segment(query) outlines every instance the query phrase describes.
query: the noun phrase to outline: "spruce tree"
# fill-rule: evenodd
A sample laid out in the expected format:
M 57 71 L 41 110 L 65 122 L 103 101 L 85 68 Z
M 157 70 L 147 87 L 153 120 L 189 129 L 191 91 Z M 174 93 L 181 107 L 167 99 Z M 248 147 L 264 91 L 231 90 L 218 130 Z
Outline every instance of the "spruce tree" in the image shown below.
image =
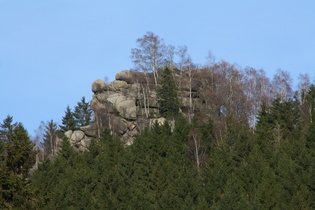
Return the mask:
M 19 175 L 24 178 L 25 178 L 29 170 L 35 162 L 36 151 L 34 149 L 34 145 L 30 139 L 27 132 L 21 123 L 13 123 L 13 117 L 7 115 L 7 117 L 0 126 L 1 127 L 0 131 L 1 139 L 3 143 L 4 148 L 2 148 L 3 152 L 5 156 L 7 166 L 11 171 L 15 175 Z
M 300 158 L 300 163 L 301 167 L 303 170 L 301 175 L 305 186 L 305 192 L 303 197 L 305 198 L 305 203 L 307 203 L 307 207 L 311 209 L 315 207 L 315 187 L 314 189 L 315 183 L 315 121 L 313 120 L 310 124 L 307 132 L 305 135 L 305 146 Z
M 13 132 L 13 130 L 17 125 L 17 123 L 13 123 L 13 117 L 9 115 L 2 121 L 4 122 L 0 124 L 0 137 L 4 143 L 12 142 L 11 141 L 11 136 Z
M 95 197 L 98 201 L 102 208 L 109 209 L 120 209 L 119 206 L 121 204 L 120 200 L 124 200 L 125 186 L 126 178 L 122 169 L 121 161 L 124 153 L 124 149 L 123 145 L 120 140 L 116 138 L 110 134 L 110 130 L 106 129 L 102 133 L 99 141 L 94 144 L 93 152 L 99 153 L 94 159 L 94 164 L 93 168 L 94 172 L 98 178 L 93 181 L 93 184 L 95 184 Z
M 76 124 L 79 126 L 85 126 L 90 124 L 92 116 L 92 110 L 91 110 L 89 102 L 86 102 L 85 99 L 84 95 L 81 99 L 81 101 L 77 103 L 77 106 L 75 107 L 74 112 L 73 114 L 76 121 Z
M 44 148 L 44 156 L 46 157 L 53 156 L 56 154 L 57 140 L 57 130 L 58 132 L 57 124 L 52 120 L 49 122 L 47 122 L 44 128 L 43 144 Z
M 175 83 L 172 77 L 172 74 L 169 68 L 166 67 L 163 72 L 161 76 L 162 76 L 162 79 L 160 83 L 160 87 L 158 90 L 158 99 L 160 107 L 161 116 L 166 117 L 175 117 L 178 115 L 180 106 L 179 100 L 177 94 L 177 88 Z
M 29 137 L 27 132 L 24 128 L 22 124 L 18 124 L 16 128 L 14 129 L 12 134 L 11 136 L 11 140 L 12 142 L 7 144 L 7 155 L 8 161 L 7 159 L 7 164 L 11 171 L 16 175 L 21 175 L 25 179 L 30 169 L 35 163 L 36 152 L 34 149 L 34 143 L 32 143 Z
M 20 209 L 30 209 L 34 208 L 33 204 L 36 202 L 36 198 L 32 199 L 32 195 L 33 191 L 30 190 L 28 184 L 27 186 L 26 180 L 29 171 L 35 162 L 35 157 L 37 152 L 34 149 L 34 145 L 29 138 L 28 134 L 21 123 L 13 123 L 13 119 L 10 115 L 0 124 L 1 130 L 0 128 L 2 146 L 0 154 L 0 208 L 7 209 L 17 208 Z
M 64 132 L 71 130 L 75 130 L 77 129 L 77 125 L 76 121 L 74 117 L 74 114 L 69 106 L 68 105 L 65 112 L 65 116 L 62 119 L 62 125 L 60 125 L 61 130 Z

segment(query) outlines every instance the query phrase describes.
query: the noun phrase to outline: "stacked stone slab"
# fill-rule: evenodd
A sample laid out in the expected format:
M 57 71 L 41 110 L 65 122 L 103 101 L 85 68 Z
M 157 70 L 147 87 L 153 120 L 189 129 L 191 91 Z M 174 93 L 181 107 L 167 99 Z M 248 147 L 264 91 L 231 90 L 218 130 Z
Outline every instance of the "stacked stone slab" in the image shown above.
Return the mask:
M 146 127 L 150 127 L 154 124 L 156 120 L 161 124 L 163 124 L 165 120 L 164 118 L 159 118 L 159 113 L 156 89 L 156 85 L 151 85 L 149 93 L 146 97 L 147 102 L 145 107 L 144 104 L 144 100 L 143 89 L 151 75 L 147 76 L 143 73 L 130 71 L 131 70 L 124 70 L 124 71 L 117 73 L 115 78 L 116 80 L 108 84 L 99 79 L 93 82 L 92 86 L 93 98 L 90 103 L 91 108 L 94 112 L 95 116 L 95 122 L 88 126 L 83 127 L 78 131 L 68 131 L 66 134 L 75 148 L 76 148 L 80 151 L 85 151 L 89 144 L 92 138 L 96 138 L 100 136 L 100 133 L 103 128 L 109 128 L 112 132 L 114 134 L 122 139 L 126 145 L 132 144 L 135 137 L 139 135 Z M 180 93 L 181 96 L 182 108 L 189 106 L 189 90 L 186 82 L 185 81 L 183 87 Z M 200 103 L 198 98 L 194 96 L 194 104 Z M 179 76 L 175 71 L 174 76 L 176 80 Z M 144 112 L 146 108 L 148 112 Z M 149 112 L 149 116 L 145 114 Z

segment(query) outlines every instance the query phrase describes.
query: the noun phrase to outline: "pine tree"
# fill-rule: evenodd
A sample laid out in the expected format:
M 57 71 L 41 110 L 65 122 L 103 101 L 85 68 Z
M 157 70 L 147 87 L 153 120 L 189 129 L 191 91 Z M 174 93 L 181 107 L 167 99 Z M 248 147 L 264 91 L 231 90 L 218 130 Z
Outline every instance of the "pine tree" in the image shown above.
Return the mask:
M 161 115 L 164 117 L 175 117 L 178 115 L 180 106 L 179 100 L 177 94 L 177 90 L 176 85 L 173 79 L 172 78 L 172 74 L 169 68 L 166 67 L 163 72 L 161 76 L 162 76 L 162 79 L 160 85 L 161 85 L 159 89 L 158 90 L 158 95 Z
M 75 130 L 77 129 L 77 125 L 76 121 L 74 117 L 74 114 L 69 106 L 68 105 L 65 112 L 65 116 L 62 119 L 62 125 L 60 125 L 61 130 L 64 132 L 68 131 L 69 130 Z
M 76 121 L 76 123 L 79 127 L 89 125 L 91 121 L 92 115 L 92 109 L 91 111 L 89 102 L 87 102 L 86 103 L 85 98 L 84 95 L 81 99 L 81 101 L 77 103 L 77 105 L 74 110 L 74 112 L 73 114 Z

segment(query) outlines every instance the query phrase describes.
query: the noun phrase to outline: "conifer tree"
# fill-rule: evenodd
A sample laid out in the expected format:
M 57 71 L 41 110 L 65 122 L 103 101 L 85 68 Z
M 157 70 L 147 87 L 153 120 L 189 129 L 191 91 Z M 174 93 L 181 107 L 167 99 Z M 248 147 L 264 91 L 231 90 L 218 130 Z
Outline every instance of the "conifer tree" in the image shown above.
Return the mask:
M 89 125 L 91 121 L 92 115 L 92 109 L 91 111 L 89 102 L 87 102 L 86 103 L 85 98 L 84 95 L 81 99 L 81 101 L 77 103 L 77 106 L 75 106 L 74 112 L 73 114 L 76 121 L 76 123 L 79 127 Z
M 26 179 L 28 175 L 30 168 L 34 165 L 35 161 L 35 157 L 37 152 L 34 149 L 34 145 L 29 138 L 28 134 L 21 123 L 13 123 L 13 119 L 10 115 L 0 124 L 1 130 L 0 128 L 2 146 L 5 146 L 1 149 L 0 156 L 0 208 L 10 209 L 13 208 L 29 209 L 34 207 L 30 201 L 32 197 L 30 196 L 34 196 L 26 183 Z M 35 201 L 36 197 L 32 200 Z
M 58 158 L 62 160 L 67 160 L 71 159 L 71 158 L 76 156 L 76 153 L 74 149 L 69 140 L 65 137 L 64 137 L 62 142 L 60 151 L 58 153 Z
M 177 94 L 177 88 L 175 83 L 172 77 L 172 74 L 169 68 L 166 67 L 163 72 L 161 76 L 162 76 L 162 81 L 161 79 L 160 87 L 158 90 L 158 97 L 160 108 L 161 115 L 164 117 L 175 117 L 178 115 L 180 106 L 179 100 Z
M 124 149 L 123 145 L 120 140 L 116 138 L 110 134 L 110 130 L 107 129 L 102 132 L 100 141 L 94 143 L 92 150 L 98 154 L 93 161 L 97 168 L 93 167 L 95 173 L 99 178 L 92 183 L 96 185 L 95 192 L 95 197 L 99 202 L 103 208 L 114 209 L 119 209 L 120 202 L 124 196 L 124 192 L 127 190 L 124 187 L 126 178 L 122 170 L 121 161 L 124 153 Z M 97 183 L 94 182 L 97 181 Z
M 7 164 L 11 171 L 16 175 L 21 175 L 25 179 L 27 175 L 29 170 L 33 165 L 35 162 L 36 153 L 37 153 L 34 149 L 34 145 L 29 138 L 27 131 L 24 128 L 22 124 L 18 124 L 14 129 L 12 134 L 11 137 L 11 143 L 7 143 L 7 149 L 8 157 Z
M 62 125 L 60 125 L 61 130 L 64 132 L 68 131 L 69 130 L 73 130 L 77 129 L 77 125 L 76 121 L 74 117 L 74 114 L 69 106 L 68 105 L 65 112 L 65 116 L 62 119 Z
M 315 187 L 315 121 L 313 120 L 310 124 L 307 132 L 305 135 L 305 147 L 301 155 L 300 160 L 300 164 L 302 169 L 304 169 L 302 174 L 301 174 L 305 187 L 305 191 L 306 191 L 303 197 L 305 198 L 305 203 L 307 203 L 307 207 L 311 209 L 315 207 L 315 190 L 314 185 Z
M 44 150 L 44 156 L 46 157 L 53 156 L 56 154 L 57 140 L 57 130 L 58 132 L 57 124 L 52 120 L 49 122 L 47 122 L 44 128 L 43 144 Z
M 13 117 L 9 115 L 2 121 L 4 122 L 0 124 L 0 137 L 4 143 L 12 142 L 11 141 L 11 136 L 15 127 L 17 126 L 17 123 L 13 123 Z

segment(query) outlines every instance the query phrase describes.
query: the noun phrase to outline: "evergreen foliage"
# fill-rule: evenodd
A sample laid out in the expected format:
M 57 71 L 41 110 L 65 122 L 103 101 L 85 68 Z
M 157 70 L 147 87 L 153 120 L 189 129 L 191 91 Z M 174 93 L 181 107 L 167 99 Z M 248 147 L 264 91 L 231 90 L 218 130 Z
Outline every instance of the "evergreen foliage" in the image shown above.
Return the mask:
M 168 47 L 167 59 L 163 54 L 166 49 L 162 39 L 150 32 L 142 38 L 138 39 L 139 49 L 133 49 L 133 61 L 138 69 L 145 73 L 146 85 L 143 98 L 146 102 L 151 94 L 149 80 L 154 80 L 158 95 L 159 108 L 161 116 L 175 121 L 167 121 L 162 125 L 156 121 L 152 127 L 141 130 L 141 134 L 136 137 L 132 145 L 127 146 L 107 129 L 103 130 L 99 138 L 93 139 L 87 151 L 79 154 L 71 143 L 60 131 L 52 120 L 45 125 L 43 138 L 44 152 L 46 156 L 54 157 L 45 159 L 31 175 L 30 171 L 35 162 L 36 150 L 21 122 L 13 122 L 13 117 L 9 116 L 0 123 L 0 209 L 315 209 L 315 86 L 303 81 L 300 99 L 293 94 L 290 84 L 290 77 L 287 72 L 279 70 L 271 84 L 263 71 L 253 69 L 241 70 L 227 62 L 213 63 L 205 69 L 196 70 L 184 46 L 179 52 L 181 60 L 179 72 L 172 66 L 174 50 L 172 46 Z M 92 114 L 89 104 L 83 96 L 73 110 L 68 105 L 60 127 L 62 131 L 75 130 L 90 123 Z M 189 124 L 179 112 L 180 105 L 174 80 L 176 76 L 181 96 L 190 98 L 188 114 L 184 111 L 189 119 Z M 62 139 L 62 145 L 57 154 L 56 143 L 57 136 Z M 166 67 L 161 75 L 159 69 L 163 63 L 167 63 L 174 72 Z M 98 133 L 101 133 L 102 126 L 98 126 Z M 187 88 L 183 83 L 190 81 Z
M 158 90 L 158 99 L 160 107 L 159 107 L 161 115 L 161 116 L 166 117 L 175 117 L 178 115 L 180 106 L 179 100 L 177 94 L 177 88 L 172 76 L 171 70 L 167 67 L 166 67 L 163 72 L 161 76 L 162 78 L 160 83 L 160 87 Z
M 84 95 L 81 99 L 81 101 L 77 103 L 77 106 L 75 106 L 73 115 L 76 121 L 77 126 L 79 127 L 89 125 L 91 121 L 92 115 L 92 109 L 91 111 L 89 102 L 86 102 L 85 99 Z
M 80 101 L 77 104 L 74 109 L 74 111 L 68 106 L 67 106 L 64 117 L 62 119 L 62 125 L 60 125 L 61 131 L 65 132 L 69 130 L 78 130 L 81 126 L 85 126 L 90 124 L 92 117 L 92 110 L 91 110 L 89 102 L 85 102 L 85 97 L 82 97 Z
M 13 117 L 9 116 L 0 124 L 1 129 L 0 131 L 1 135 L 0 140 L 1 144 L 0 157 L 0 208 L 4 208 L 8 209 L 15 208 L 20 208 L 24 209 L 33 208 L 38 204 L 38 200 L 35 196 L 34 192 L 30 188 L 27 179 L 29 171 L 33 166 L 35 162 L 35 158 L 37 151 L 34 150 L 34 145 L 29 138 L 28 134 L 21 123 L 13 123 Z
M 55 153 L 57 141 L 58 134 L 57 136 L 58 131 L 58 127 L 56 123 L 52 120 L 45 125 L 44 130 L 43 143 L 44 157 L 52 157 Z
M 61 130 L 64 132 L 68 131 L 69 130 L 75 130 L 77 128 L 77 124 L 75 119 L 74 114 L 69 106 L 68 105 L 65 112 L 65 116 L 62 119 L 62 125 L 60 125 Z
M 88 151 L 81 155 L 75 153 L 68 140 L 64 140 L 63 147 L 55 161 L 47 161 L 43 163 L 31 178 L 32 190 L 37 190 L 40 200 L 37 205 L 51 209 L 61 208 L 106 209 L 257 209 L 313 209 L 315 202 L 314 180 L 315 162 L 315 128 L 314 120 L 310 125 L 304 141 L 295 136 L 300 132 L 298 115 L 294 114 L 298 106 L 292 101 L 280 102 L 276 100 L 271 107 L 263 106 L 259 114 L 257 126 L 254 134 L 244 123 L 231 117 L 225 118 L 225 126 L 222 136 L 218 138 L 213 130 L 217 124 L 210 119 L 204 122 L 196 116 L 192 124 L 187 124 L 185 119 L 179 117 L 173 128 L 167 121 L 163 126 L 155 123 L 151 130 L 147 129 L 139 136 L 135 140 L 131 146 L 124 147 L 120 140 L 111 135 L 109 129 L 103 132 L 100 139 L 93 141 Z M 191 147 L 196 148 L 191 142 L 193 136 L 198 137 L 199 151 L 205 153 L 203 164 L 196 171 L 195 153 L 191 153 Z M 279 138 L 274 132 L 278 130 L 287 132 Z
M 36 151 L 34 149 L 34 145 L 29 138 L 27 131 L 26 131 L 22 125 L 23 124 L 18 124 L 10 135 L 10 142 L 6 144 L 7 152 L 7 165 L 11 172 L 12 171 L 14 175 L 18 175 L 25 179 L 28 174 L 28 172 L 35 162 Z
M 36 153 L 26 131 L 20 123 L 13 123 L 13 118 L 9 116 L 0 125 L 0 208 L 33 209 L 315 209 L 315 130 L 313 89 L 310 88 L 302 104 L 295 98 L 283 101 L 276 99 L 269 105 L 263 104 L 257 117 L 258 121 L 254 130 L 250 128 L 246 123 L 229 115 L 222 117 L 220 121 L 216 121 L 200 113 L 196 114 L 189 125 L 183 116 L 178 116 L 174 124 L 167 121 L 161 126 L 156 120 L 151 129 L 147 128 L 138 136 L 130 146 L 124 146 L 121 140 L 112 135 L 110 130 L 104 130 L 99 139 L 94 139 L 86 152 L 78 155 L 69 140 L 64 137 L 61 148 L 55 159 L 46 159 L 29 178 L 28 173 L 34 162 Z M 57 130 L 55 122 L 51 121 L 47 124 L 44 141 L 50 144 L 49 135 Z M 305 105 L 308 109 L 308 117 L 301 117 Z M 307 125 L 307 129 L 300 126 Z M 176 116 L 172 114 L 166 117 Z

